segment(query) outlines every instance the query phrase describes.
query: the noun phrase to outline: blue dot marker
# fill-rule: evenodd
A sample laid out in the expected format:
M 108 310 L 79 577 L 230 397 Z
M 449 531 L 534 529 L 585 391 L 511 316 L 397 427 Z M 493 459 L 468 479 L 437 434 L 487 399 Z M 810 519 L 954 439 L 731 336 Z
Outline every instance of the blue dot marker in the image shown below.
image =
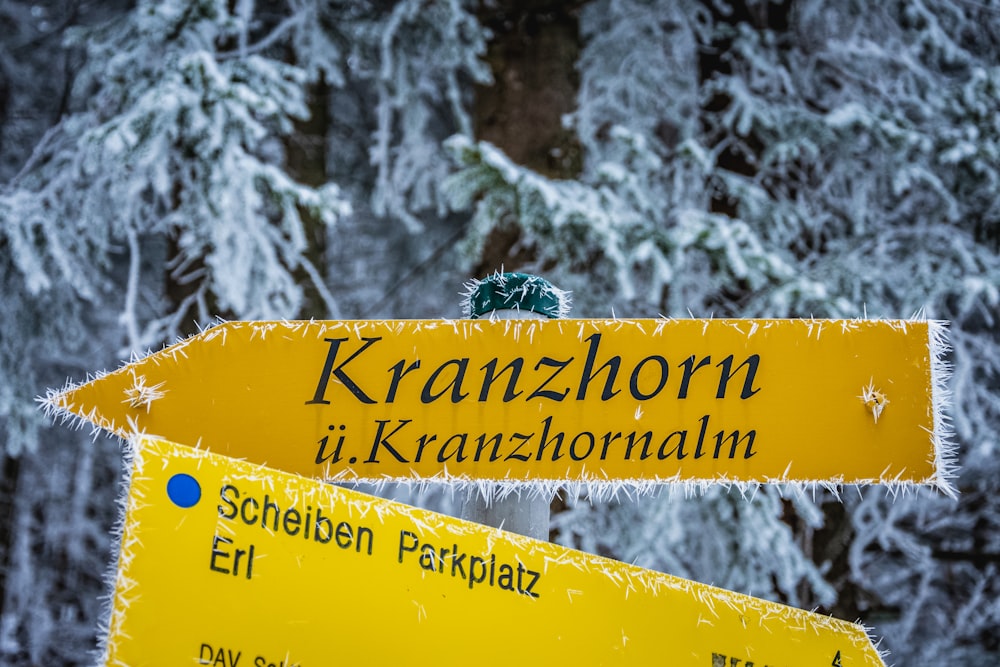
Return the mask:
M 167 486 L 167 492 L 168 496 L 173 503 L 179 507 L 184 508 L 189 508 L 195 505 L 199 502 L 201 495 L 201 489 L 197 480 L 190 475 L 183 473 L 174 474 L 168 481 Z

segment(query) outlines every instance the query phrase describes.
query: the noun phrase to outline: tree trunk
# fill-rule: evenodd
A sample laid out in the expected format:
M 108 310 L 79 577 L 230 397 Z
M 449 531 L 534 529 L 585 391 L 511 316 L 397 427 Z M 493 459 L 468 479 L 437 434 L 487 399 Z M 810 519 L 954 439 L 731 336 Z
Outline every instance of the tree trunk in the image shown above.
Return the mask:
M 0 622 L 6 609 L 5 600 L 8 581 L 7 577 L 12 565 L 11 552 L 13 548 L 15 508 L 15 500 L 20 468 L 20 458 L 4 454 L 2 469 L 0 473 Z
M 313 187 L 320 187 L 328 181 L 326 153 L 327 149 L 327 133 L 331 121 L 329 111 L 330 86 L 322 76 L 308 90 L 309 118 L 296 123 L 296 129 L 287 139 L 285 144 L 288 173 L 298 182 Z M 302 218 L 308 246 L 303 254 L 325 281 L 327 275 L 326 258 L 327 238 L 326 229 L 321 219 L 300 208 L 299 214 Z M 298 317 L 304 318 L 327 319 L 338 314 L 328 312 L 325 304 L 306 272 L 300 269 L 296 273 L 297 282 L 303 286 L 305 301 Z
M 563 127 L 562 117 L 575 109 L 579 85 L 576 64 L 581 47 L 576 3 L 564 3 L 542 0 L 503 0 L 481 6 L 478 20 L 493 32 L 487 55 L 494 77 L 492 86 L 477 86 L 474 113 L 476 138 L 497 146 L 515 162 L 550 178 L 573 178 L 579 174 L 582 164 L 581 148 L 575 134 Z M 478 277 L 503 267 L 513 270 L 533 259 L 531 248 L 518 248 L 520 229 L 496 227 L 491 233 L 475 271 Z

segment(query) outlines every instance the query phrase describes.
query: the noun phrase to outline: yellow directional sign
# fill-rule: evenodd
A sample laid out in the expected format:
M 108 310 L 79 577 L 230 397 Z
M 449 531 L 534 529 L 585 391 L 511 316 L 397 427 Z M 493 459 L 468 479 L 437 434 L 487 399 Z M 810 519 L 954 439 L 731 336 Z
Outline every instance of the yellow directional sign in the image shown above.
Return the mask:
M 229 322 L 215 327 L 90 382 L 49 395 L 52 409 L 88 420 L 123 437 L 141 431 L 311 477 L 378 480 L 400 478 L 614 481 L 737 481 L 912 482 L 947 486 L 947 457 L 943 443 L 937 342 L 944 328 L 936 322 L 842 320 L 661 320 Z
M 158 439 L 144 438 L 136 444 L 104 664 L 133 666 L 217 665 L 225 667 L 318 667 L 336 664 L 429 664 L 442 665 L 581 664 L 716 667 L 721 665 L 877 667 L 883 664 L 861 626 L 647 570 Z

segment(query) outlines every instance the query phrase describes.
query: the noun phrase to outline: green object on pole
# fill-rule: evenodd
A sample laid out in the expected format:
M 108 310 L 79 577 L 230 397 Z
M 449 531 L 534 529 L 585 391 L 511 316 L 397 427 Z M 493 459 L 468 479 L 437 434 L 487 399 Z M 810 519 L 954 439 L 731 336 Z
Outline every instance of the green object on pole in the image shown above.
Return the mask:
M 467 317 L 474 319 L 489 315 L 495 311 L 512 310 L 523 312 L 533 312 L 552 319 L 564 317 L 568 314 L 570 303 L 568 293 L 555 287 L 543 278 L 529 274 L 512 272 L 496 272 L 490 276 L 467 284 L 468 291 L 464 309 Z
M 570 307 L 569 293 L 557 288 L 541 277 L 522 273 L 497 272 L 481 280 L 475 280 L 466 284 L 467 291 L 463 309 L 466 317 L 477 319 L 483 317 L 502 319 L 562 318 L 568 314 Z M 517 490 L 502 491 L 504 483 L 482 486 L 469 490 L 461 508 L 461 518 L 545 541 L 549 540 L 551 494 L 535 489 Z

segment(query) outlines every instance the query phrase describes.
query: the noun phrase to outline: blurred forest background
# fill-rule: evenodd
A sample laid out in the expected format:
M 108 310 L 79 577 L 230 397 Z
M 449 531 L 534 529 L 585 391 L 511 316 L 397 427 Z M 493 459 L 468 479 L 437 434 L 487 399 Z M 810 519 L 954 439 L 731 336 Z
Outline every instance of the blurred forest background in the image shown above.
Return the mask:
M 844 488 L 839 494 L 761 487 L 751 496 L 720 488 L 692 498 L 680 491 L 603 503 L 563 495 L 554 506 L 552 540 L 707 583 L 866 623 L 893 664 L 1000 665 L 1000 3 L 996 0 L 399 0 L 1 1 L 0 22 L 0 662 L 10 665 L 86 664 L 93 661 L 106 595 L 104 577 L 115 556 L 110 536 L 122 472 L 120 442 L 47 422 L 35 397 L 226 318 L 458 318 L 463 282 L 501 268 L 534 272 L 573 293 L 575 317 L 921 317 L 950 320 L 956 498 L 928 489 Z M 411 501 L 447 508 L 448 498 L 426 493 Z

